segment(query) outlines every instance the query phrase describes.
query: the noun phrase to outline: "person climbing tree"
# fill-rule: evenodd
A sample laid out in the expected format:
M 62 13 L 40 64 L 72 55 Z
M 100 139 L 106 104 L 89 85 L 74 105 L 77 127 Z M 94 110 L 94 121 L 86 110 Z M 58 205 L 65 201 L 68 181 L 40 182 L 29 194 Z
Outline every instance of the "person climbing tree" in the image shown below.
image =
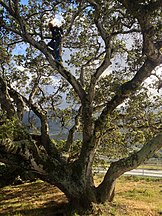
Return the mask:
M 62 28 L 57 26 L 56 24 L 54 27 L 54 24 L 50 22 L 48 25 L 50 32 L 51 30 L 52 35 L 52 39 L 48 44 L 49 47 L 52 48 L 54 59 L 55 57 L 56 62 L 60 62 L 59 63 L 62 61 L 61 54 L 61 45 L 63 32 Z

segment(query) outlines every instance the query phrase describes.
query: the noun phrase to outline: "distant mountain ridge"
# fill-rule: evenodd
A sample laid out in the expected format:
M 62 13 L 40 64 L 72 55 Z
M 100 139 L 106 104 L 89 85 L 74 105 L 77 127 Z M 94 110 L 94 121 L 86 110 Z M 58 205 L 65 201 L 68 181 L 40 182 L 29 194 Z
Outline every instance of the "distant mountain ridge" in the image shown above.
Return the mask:
M 62 127 L 61 123 L 59 119 L 59 118 L 52 118 L 48 120 L 49 128 L 49 133 L 52 138 L 60 140 L 61 139 L 66 139 L 68 134 L 68 129 L 70 129 L 70 126 L 65 128 L 66 127 Z M 40 121 L 40 119 L 32 112 L 25 112 L 23 118 L 22 122 L 29 128 L 30 131 L 30 125 L 34 126 L 33 127 L 33 131 L 39 133 L 41 124 Z

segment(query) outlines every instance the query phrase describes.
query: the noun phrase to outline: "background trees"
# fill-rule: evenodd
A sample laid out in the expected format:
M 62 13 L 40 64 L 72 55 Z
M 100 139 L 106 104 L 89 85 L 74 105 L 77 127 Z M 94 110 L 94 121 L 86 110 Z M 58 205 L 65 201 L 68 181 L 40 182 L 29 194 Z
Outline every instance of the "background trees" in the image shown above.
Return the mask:
M 144 81 L 150 77 L 156 77 L 155 81 L 150 83 L 150 87 L 158 90 L 161 77 L 160 66 L 162 62 L 161 47 L 161 1 L 132 1 L 128 0 L 110 1 L 34 1 L 28 1 L 28 4 L 14 0 L 8 2 L 0 0 L 1 10 L 1 51 L 2 55 L 1 62 L 0 93 L 1 112 L 2 120 L 0 134 L 0 160 L 15 167 L 20 171 L 25 169 L 36 174 L 39 178 L 57 186 L 64 192 L 73 206 L 88 208 L 92 202 L 104 202 L 113 198 L 116 179 L 126 171 L 133 169 L 153 155 L 162 145 L 161 122 L 161 96 L 154 90 L 153 96 Z M 47 20 L 56 15 L 64 18 L 63 64 L 56 63 L 46 44 L 50 37 L 47 27 Z M 94 186 L 92 169 L 97 149 L 104 149 L 105 156 L 113 156 L 117 161 L 111 164 L 102 183 L 98 187 Z M 62 143 L 52 140 L 49 131 L 49 122 L 52 118 L 60 121 L 60 129 L 68 127 L 67 141 Z M 32 121 L 26 126 L 23 121 L 25 111 L 31 111 L 39 120 L 39 125 L 34 125 Z M 63 110 L 59 107 L 65 97 L 68 103 Z M 80 131 L 80 140 L 76 141 L 73 137 Z M 72 155 L 75 147 L 77 150 L 77 154 Z M 134 144 L 138 147 L 134 153 Z M 56 128 L 52 127 L 53 133 Z

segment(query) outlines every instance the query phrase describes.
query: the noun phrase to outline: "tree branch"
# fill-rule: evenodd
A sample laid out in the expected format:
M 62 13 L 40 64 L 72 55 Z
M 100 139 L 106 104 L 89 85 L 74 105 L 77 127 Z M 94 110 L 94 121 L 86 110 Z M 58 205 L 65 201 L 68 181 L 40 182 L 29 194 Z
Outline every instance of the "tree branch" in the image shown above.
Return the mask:
M 98 11 L 100 11 L 99 7 L 101 7 L 94 1 L 88 1 L 94 6 L 95 10 L 95 16 L 94 21 L 103 40 L 105 44 L 106 49 L 105 47 L 106 53 L 104 59 L 104 60 L 100 66 L 97 69 L 94 75 L 92 76 L 89 89 L 89 94 L 92 99 L 94 95 L 94 90 L 96 83 L 97 82 L 99 78 L 102 74 L 108 67 L 111 63 L 110 60 L 112 51 L 111 44 L 111 40 L 112 36 L 107 34 L 107 32 L 104 28 L 100 20 L 100 15 Z
M 82 11 L 88 6 L 85 6 L 83 7 L 81 2 L 78 7 L 78 9 L 74 14 L 71 20 L 70 25 L 65 34 L 65 36 L 69 35 L 69 34 L 76 19 L 79 15 L 81 12 Z
M 99 52 L 101 46 L 100 45 L 99 41 L 96 42 L 98 42 L 98 46 L 94 53 L 94 56 L 87 61 L 86 63 L 81 66 L 80 77 L 80 81 L 83 87 L 84 85 L 84 67 L 86 67 L 93 61 L 98 60 L 101 56 L 105 54 L 105 51 L 102 52 L 98 55 L 97 55 Z
M 29 96 L 29 104 L 33 103 L 32 102 L 32 99 L 36 93 L 38 89 L 39 82 L 41 78 L 41 75 L 38 75 L 36 78 L 35 82 L 34 82 L 32 90 Z
M 156 151 L 158 151 L 162 146 L 162 134 L 159 134 L 154 137 L 138 151 L 130 155 L 129 157 L 121 159 L 115 162 L 111 163 L 111 164 L 106 174 L 102 183 L 98 186 L 97 190 L 101 192 L 103 187 L 104 189 L 103 193 L 107 193 L 106 192 L 108 186 L 107 183 L 110 182 L 109 179 L 115 180 L 116 179 L 126 172 L 136 168 L 138 166 L 145 161 L 152 157 Z
M 117 31 L 110 34 L 114 36 L 116 35 L 121 34 L 128 34 L 136 32 L 139 33 L 142 31 L 138 29 L 131 29 L 127 31 Z
M 22 161 L 28 164 L 28 169 L 36 171 L 41 174 L 45 174 L 43 168 L 43 164 L 40 164 L 44 161 L 44 160 L 41 154 L 36 146 L 33 142 L 29 140 L 13 141 L 8 138 L 4 139 L 0 139 L 0 151 L 2 152 L 2 156 L 4 154 L 9 154 L 14 156 L 12 157 L 16 156 L 15 159 L 20 158 L 22 159 L 16 164 L 15 165 L 19 166 L 20 161 Z M 6 159 L 5 163 L 9 162 Z M 3 158 L 2 159 L 3 161 Z M 41 163 L 40 162 L 41 160 Z
M 9 92 L 10 95 L 13 99 L 16 105 L 17 111 L 18 116 L 20 120 L 22 120 L 24 112 L 25 104 L 23 99 L 20 94 L 15 94 L 15 91 L 12 90 L 14 89 L 10 89 Z
M 13 0 L 14 4 L 15 13 L 18 13 L 19 9 L 18 4 L 19 4 L 19 0 Z
M 80 107 L 77 114 L 75 118 L 75 123 L 71 129 L 69 131 L 68 137 L 66 141 L 65 150 L 68 151 L 69 151 L 71 146 L 73 142 L 74 136 L 75 131 L 78 129 L 81 123 L 80 120 L 80 116 L 82 111 L 82 107 Z
M 96 8 L 97 6 L 98 8 L 98 5 L 95 0 L 88 0 L 88 1 L 92 6 Z
M 155 63 L 147 59 L 143 65 L 136 74 L 133 78 L 133 79 L 121 85 L 116 94 L 112 99 L 112 100 L 108 102 L 106 107 L 103 110 L 99 118 L 96 120 L 95 125 L 95 130 L 97 131 L 104 127 L 104 125 L 106 122 L 106 116 L 112 112 L 117 106 L 124 102 L 124 100 L 131 96 L 131 95 L 135 93 L 135 92 L 139 87 L 144 80 L 151 75 L 151 73 L 155 68 L 155 67 L 159 65 L 159 63 Z
M 7 117 L 10 118 L 14 117 L 16 113 L 13 105 L 12 104 L 11 99 L 8 92 L 7 87 L 7 83 L 4 81 L 2 77 L 0 77 L 0 101 L 2 110 L 7 113 Z
M 44 55 L 45 54 L 47 59 L 52 67 L 55 68 L 55 65 L 56 65 L 58 70 L 61 75 L 72 85 L 75 91 L 79 97 L 82 102 L 84 98 L 86 93 L 85 94 L 85 90 L 82 87 L 81 85 L 73 75 L 60 64 L 58 62 L 57 65 L 56 64 L 53 58 L 51 58 L 51 57 L 47 52 L 46 54 L 43 50 Z
M 65 161 L 61 160 L 57 160 L 59 159 L 53 155 L 53 157 L 50 157 L 50 156 L 46 154 L 46 152 L 39 150 L 39 148 L 35 145 L 34 141 L 29 139 L 25 139 L 20 141 L 12 141 L 11 139 L 7 138 L 5 139 L 0 139 L 0 161 L 4 162 L 5 164 L 14 165 L 16 167 L 24 169 L 22 170 L 27 170 L 32 171 L 37 173 L 41 179 L 46 179 L 44 180 L 48 181 L 50 177 L 48 176 L 52 176 L 53 180 L 54 183 L 58 176 L 61 177 L 57 174 L 62 172 L 65 164 Z M 64 171 L 61 176 L 67 175 L 67 174 L 64 169 Z M 49 167 L 52 167 L 51 173 L 49 175 L 50 169 L 49 171 Z
M 47 118 L 46 113 L 41 110 L 37 107 L 37 105 L 32 103 L 23 96 L 21 95 L 15 90 L 11 88 L 10 89 L 11 93 L 17 95 L 16 97 L 21 97 L 24 102 L 30 109 L 31 106 L 32 111 L 38 116 L 41 122 L 41 144 L 46 150 L 48 154 L 54 157 L 54 155 L 60 160 L 61 160 L 60 155 L 57 149 L 52 142 L 49 136 L 48 122 Z

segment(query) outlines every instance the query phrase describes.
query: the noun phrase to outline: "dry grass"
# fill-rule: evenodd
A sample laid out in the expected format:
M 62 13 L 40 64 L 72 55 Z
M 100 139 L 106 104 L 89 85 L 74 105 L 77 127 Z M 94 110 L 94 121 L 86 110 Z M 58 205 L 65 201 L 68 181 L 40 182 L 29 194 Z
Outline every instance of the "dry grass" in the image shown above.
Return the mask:
M 67 210 L 66 208 L 67 204 L 67 200 L 63 193 L 59 189 L 41 181 L 38 181 L 34 183 L 26 183 L 22 185 L 14 186 L 7 187 L 0 189 L 0 216 L 26 216 L 24 215 L 33 216 L 42 216 L 63 215 L 61 212 L 66 212 L 64 215 L 67 215 Z M 124 216 L 155 216 L 162 215 L 162 180 L 158 179 L 146 179 L 130 177 L 121 177 L 117 182 L 116 191 L 116 195 L 114 201 L 110 204 L 106 203 L 103 205 L 97 205 L 96 207 L 98 210 L 98 215 L 107 216 Z M 100 181 L 99 177 L 96 182 Z
M 62 203 L 66 204 L 67 202 L 65 195 L 57 188 L 46 183 L 41 181 L 38 181 L 34 183 L 27 183 L 20 185 L 14 186 L 10 186 L 0 189 L 0 215 L 7 216 L 20 216 L 24 215 L 37 216 L 44 216 L 44 215 L 48 216 L 53 215 L 53 212 L 59 212 L 60 208 L 62 208 Z
M 117 206 L 116 211 L 116 216 L 128 215 L 133 216 L 156 216 L 160 215 L 160 211 L 162 215 L 162 180 L 158 179 L 152 179 L 148 178 L 146 179 L 131 177 L 126 177 L 121 179 L 117 182 L 116 195 L 114 202 Z
M 162 164 L 160 163 L 156 164 L 144 164 L 139 166 L 138 169 L 144 169 L 157 170 L 162 170 Z

